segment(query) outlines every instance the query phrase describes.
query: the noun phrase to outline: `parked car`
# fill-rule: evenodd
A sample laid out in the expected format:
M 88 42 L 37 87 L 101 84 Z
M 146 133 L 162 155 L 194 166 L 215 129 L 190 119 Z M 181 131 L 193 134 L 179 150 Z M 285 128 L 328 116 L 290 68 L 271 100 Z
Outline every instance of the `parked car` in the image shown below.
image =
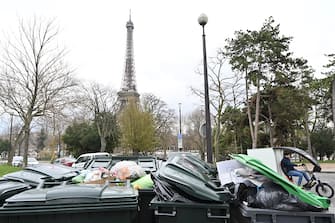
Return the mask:
M 99 158 L 95 157 L 97 158 L 91 158 L 93 159 L 89 160 L 84 164 L 83 169 L 88 170 L 93 170 L 101 168 L 107 168 L 111 165 L 113 161 L 112 162 L 112 157 L 102 157 L 104 158 L 98 157 Z
M 106 158 L 110 156 L 110 154 L 106 152 L 98 152 L 94 153 L 87 153 L 80 155 L 77 159 L 72 165 L 73 169 L 74 168 L 82 169 L 84 167 L 85 163 L 93 159 L 94 158 Z
M 140 156 L 142 155 L 136 156 L 123 156 L 115 155 L 117 156 L 112 156 L 112 161 L 110 166 L 106 168 L 110 169 L 113 166 L 118 162 L 127 160 L 136 162 L 146 173 L 149 173 L 157 171 L 158 167 L 158 163 L 156 157 L 152 156 Z
M 31 157 L 28 157 L 27 160 L 27 166 L 38 165 L 39 164 L 39 160 L 38 162 L 35 158 Z
M 12 166 L 16 166 L 17 167 L 22 166 L 23 162 L 23 156 L 14 156 L 12 160 Z
M 59 164 L 67 166 L 72 167 L 73 163 L 77 160 L 75 158 L 69 157 L 62 157 L 57 159 L 52 163 L 57 164 Z
M 14 166 L 18 167 L 23 165 L 23 156 L 14 156 L 12 162 L 12 166 Z M 36 159 L 32 157 L 28 157 L 27 160 L 27 166 L 30 166 L 39 164 L 39 163 Z

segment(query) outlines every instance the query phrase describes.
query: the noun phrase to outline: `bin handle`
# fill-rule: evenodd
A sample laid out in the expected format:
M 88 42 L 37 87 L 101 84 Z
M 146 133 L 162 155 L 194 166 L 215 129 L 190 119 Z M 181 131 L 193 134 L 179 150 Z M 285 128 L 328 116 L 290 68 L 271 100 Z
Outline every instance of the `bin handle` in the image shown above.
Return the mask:
M 210 218 L 214 218 L 225 219 L 229 218 L 229 215 L 212 215 L 211 210 L 212 209 L 208 209 L 207 212 L 207 217 Z
M 156 216 L 168 216 L 172 217 L 176 216 L 176 211 L 174 208 L 173 211 L 171 213 L 165 212 L 159 212 L 159 211 L 157 208 L 154 213 Z

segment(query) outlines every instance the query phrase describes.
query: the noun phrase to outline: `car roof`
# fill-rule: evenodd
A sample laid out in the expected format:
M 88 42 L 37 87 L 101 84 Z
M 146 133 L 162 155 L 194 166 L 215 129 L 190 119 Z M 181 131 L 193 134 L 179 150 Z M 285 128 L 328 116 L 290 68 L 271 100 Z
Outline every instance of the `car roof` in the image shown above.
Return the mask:
M 97 152 L 93 153 L 88 153 L 82 154 L 78 157 L 88 156 L 97 155 L 105 155 L 109 156 L 110 154 L 106 152 Z

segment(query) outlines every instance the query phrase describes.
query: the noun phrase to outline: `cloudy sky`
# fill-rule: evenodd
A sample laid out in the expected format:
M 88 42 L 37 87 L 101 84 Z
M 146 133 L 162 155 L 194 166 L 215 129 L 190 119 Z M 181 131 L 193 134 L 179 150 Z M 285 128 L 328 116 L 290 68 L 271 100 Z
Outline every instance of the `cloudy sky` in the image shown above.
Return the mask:
M 206 29 L 207 47 L 207 56 L 214 56 L 217 49 L 223 46 L 226 38 L 233 37 L 234 31 L 241 30 L 259 30 L 266 18 L 273 16 L 276 22 L 281 24 L 281 34 L 294 37 L 290 48 L 297 57 L 303 57 L 309 61 L 311 66 L 320 74 L 323 66 L 328 62 L 324 54 L 335 53 L 335 0 L 277 0 L 207 0 L 135 0 L 131 1 L 123 0 L 12 0 L 8 1 L 2 0 L 0 10 L 0 32 L 16 31 L 18 18 L 28 19 L 34 16 L 50 19 L 55 18 L 60 30 L 59 42 L 69 50 L 67 60 L 76 70 L 77 78 L 100 82 L 119 91 L 123 74 L 126 43 L 126 23 L 129 17 L 129 12 L 131 8 L 131 17 L 135 27 L 134 32 L 134 47 L 137 87 L 139 94 L 152 93 L 167 103 L 170 108 L 178 110 L 178 103 L 182 103 L 182 110 L 185 115 L 203 103 L 197 97 L 191 94 L 190 86 L 203 88 L 203 77 L 198 75 L 195 71 L 202 62 L 202 30 L 196 19 L 202 13 L 206 13 L 209 19 Z

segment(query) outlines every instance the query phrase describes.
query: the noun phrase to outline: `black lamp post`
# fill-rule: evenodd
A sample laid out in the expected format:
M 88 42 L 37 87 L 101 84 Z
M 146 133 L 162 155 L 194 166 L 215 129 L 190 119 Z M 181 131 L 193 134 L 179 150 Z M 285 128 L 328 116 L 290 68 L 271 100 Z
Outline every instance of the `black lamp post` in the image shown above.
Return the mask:
M 182 130 L 181 132 L 181 103 L 178 103 L 179 107 L 179 132 L 181 135 Z
M 179 107 L 179 127 L 178 142 L 178 147 L 179 151 L 182 151 L 183 148 L 182 143 L 182 137 L 181 122 L 181 103 L 178 103 Z
M 13 113 L 10 113 L 10 133 L 9 138 L 10 146 L 9 150 L 10 148 L 10 153 L 12 150 L 12 144 L 13 146 L 12 142 L 13 128 Z
M 205 100 L 205 109 L 206 129 L 206 140 L 207 158 L 207 162 L 211 163 L 213 162 L 212 157 L 212 150 L 211 129 L 210 113 L 209 96 L 208 81 L 207 64 L 206 47 L 205 30 L 205 26 L 208 22 L 208 18 L 205 14 L 201 14 L 198 19 L 198 23 L 202 26 L 203 32 L 202 38 L 203 40 L 203 54 L 204 74 L 204 80 Z

